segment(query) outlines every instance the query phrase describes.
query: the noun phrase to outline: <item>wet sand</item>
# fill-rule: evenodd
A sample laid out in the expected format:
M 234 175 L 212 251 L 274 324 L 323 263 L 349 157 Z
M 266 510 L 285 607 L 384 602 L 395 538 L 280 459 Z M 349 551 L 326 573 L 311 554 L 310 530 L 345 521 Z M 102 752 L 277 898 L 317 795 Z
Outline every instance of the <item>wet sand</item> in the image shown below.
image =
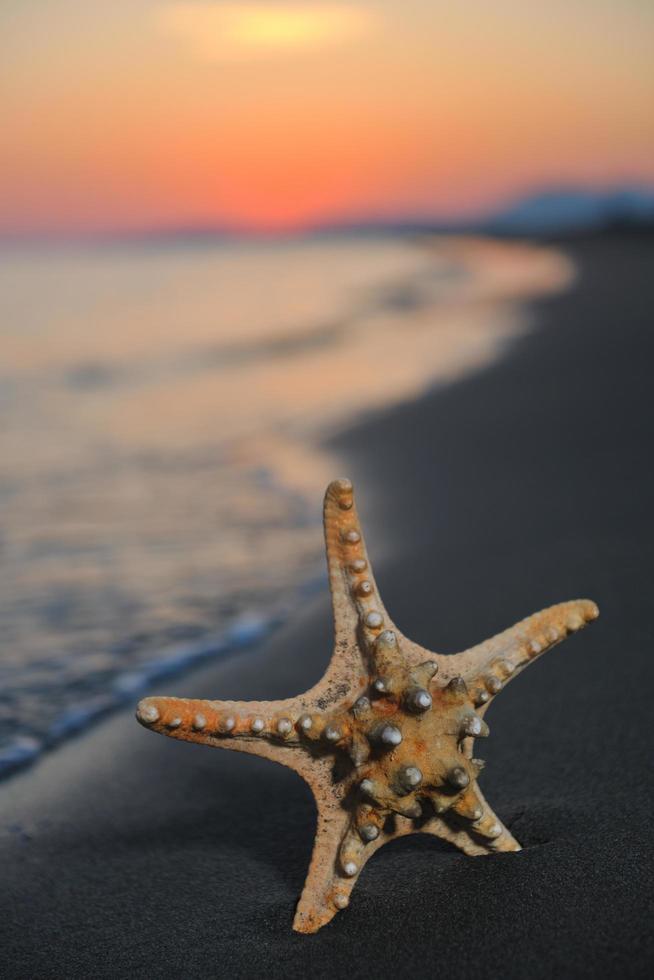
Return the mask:
M 653 962 L 650 692 L 654 689 L 651 615 L 652 563 L 654 556 L 651 365 L 654 357 L 654 241 L 615 238 L 578 243 L 571 252 L 581 272 L 568 293 L 535 304 L 536 328 L 488 370 L 351 430 L 329 447 L 345 460 L 344 471 L 353 478 L 378 582 L 391 616 L 409 636 L 442 652 L 458 650 L 553 602 L 585 595 L 599 602 L 601 620 L 543 657 L 504 691 L 490 710 L 482 790 L 525 850 L 471 860 L 434 841 L 413 837 L 383 848 L 365 869 L 347 910 L 315 936 L 297 936 L 290 927 L 312 846 L 313 808 L 309 792 L 296 775 L 257 759 L 161 739 L 141 729 L 125 711 L 5 785 L 0 802 L 0 973 L 7 977 L 419 977 L 641 977 Z M 331 652 L 331 622 L 326 594 L 311 600 L 261 649 L 169 683 L 165 693 L 211 697 L 278 697 L 299 691 L 318 679 Z

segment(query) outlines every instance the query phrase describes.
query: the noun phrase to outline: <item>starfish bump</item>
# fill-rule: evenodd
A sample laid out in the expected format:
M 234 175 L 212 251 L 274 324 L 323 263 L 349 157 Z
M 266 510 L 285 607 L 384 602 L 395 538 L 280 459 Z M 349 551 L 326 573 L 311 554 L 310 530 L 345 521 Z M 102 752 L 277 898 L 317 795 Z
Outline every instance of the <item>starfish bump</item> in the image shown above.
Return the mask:
M 318 825 L 309 872 L 293 921 L 296 931 L 314 933 L 349 903 L 349 896 L 367 860 L 387 841 L 416 831 L 436 835 L 473 856 L 520 849 L 520 845 L 486 802 L 477 783 L 484 762 L 473 757 L 473 739 L 489 735 L 484 713 L 505 684 L 548 649 L 599 616 L 597 606 L 589 600 L 567 601 L 535 614 L 485 642 L 455 655 L 436 655 L 404 637 L 390 619 L 377 590 L 355 506 L 351 481 L 344 479 L 331 482 L 324 499 L 324 527 L 335 630 L 334 652 L 326 673 L 314 688 L 296 697 L 270 702 L 241 702 L 152 697 L 140 701 L 136 717 L 146 727 L 170 737 L 259 755 L 295 769 L 309 785 L 317 803 Z

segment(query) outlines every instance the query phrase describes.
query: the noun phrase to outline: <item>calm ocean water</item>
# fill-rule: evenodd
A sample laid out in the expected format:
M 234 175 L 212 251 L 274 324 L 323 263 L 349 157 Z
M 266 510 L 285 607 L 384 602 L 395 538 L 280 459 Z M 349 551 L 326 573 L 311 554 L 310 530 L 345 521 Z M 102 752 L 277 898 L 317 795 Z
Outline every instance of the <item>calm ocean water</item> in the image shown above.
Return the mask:
M 318 448 L 322 439 L 364 411 L 378 410 L 487 362 L 524 323 L 519 300 L 562 285 L 571 274 L 565 260 L 555 252 L 470 241 L 415 243 L 391 239 L 343 239 L 306 242 L 108 247 L 0 251 L 0 562 L 2 567 L 0 685 L 0 774 L 16 768 L 126 699 L 132 701 L 153 682 L 198 660 L 238 648 L 262 635 L 285 612 L 298 590 L 322 581 L 320 501 L 323 485 L 343 468 Z

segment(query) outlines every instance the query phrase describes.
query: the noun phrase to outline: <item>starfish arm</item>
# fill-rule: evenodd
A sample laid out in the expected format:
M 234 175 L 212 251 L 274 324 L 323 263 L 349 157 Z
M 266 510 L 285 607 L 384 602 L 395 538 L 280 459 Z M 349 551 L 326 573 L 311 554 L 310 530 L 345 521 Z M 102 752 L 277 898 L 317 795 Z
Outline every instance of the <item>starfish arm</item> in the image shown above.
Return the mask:
M 519 844 L 506 827 L 498 818 L 486 801 L 477 784 L 471 786 L 455 802 L 448 812 L 432 818 L 423 825 L 422 830 L 449 842 L 471 857 L 501 851 L 517 851 L 521 849 Z
M 452 808 L 451 815 L 455 817 L 459 825 L 463 824 L 463 829 L 476 840 L 480 842 L 487 852 L 506 851 L 516 851 L 522 848 L 488 804 L 477 783 L 470 785 L 466 791 L 456 802 Z
M 139 722 L 149 729 L 176 739 L 254 754 L 273 760 L 301 772 L 310 757 L 301 722 L 308 716 L 305 709 L 314 706 L 301 698 L 265 702 L 251 701 L 221 701 L 167 697 L 147 697 L 139 703 L 136 715 Z
M 489 853 L 489 849 L 475 840 L 467 830 L 459 827 L 453 827 L 441 817 L 433 817 L 422 826 L 421 832 L 429 834 L 447 842 L 456 847 L 468 856 L 481 856 Z
M 448 674 L 462 676 L 476 704 L 485 708 L 505 684 L 536 659 L 571 633 L 580 630 L 600 614 L 594 601 L 582 599 L 557 604 L 533 615 L 480 644 L 446 659 Z
M 409 667 L 416 667 L 427 662 L 436 663 L 443 668 L 451 658 L 433 652 L 406 638 L 394 623 L 385 608 L 376 584 L 356 507 L 352 484 L 349 479 L 343 478 L 332 482 L 327 489 L 324 500 L 324 532 L 335 629 L 335 644 L 333 657 L 326 678 L 330 680 L 334 673 L 347 672 L 355 688 L 355 678 L 361 668 L 382 675 L 385 671 L 384 652 L 379 650 L 379 641 L 394 632 L 397 649 L 390 653 L 389 664 L 395 667 L 402 663 Z
M 303 891 L 297 909 L 293 927 L 296 931 L 306 933 L 315 932 L 332 919 L 337 912 L 347 907 L 351 893 L 365 865 L 378 849 L 393 839 L 416 832 L 416 828 L 410 819 L 395 814 L 391 828 L 386 828 L 383 814 L 375 813 L 371 807 L 360 806 L 354 814 L 345 809 L 331 798 L 324 798 L 307 777 L 318 803 L 318 823 L 312 859 Z M 366 828 L 377 827 L 377 837 L 366 836 Z
M 369 666 L 364 662 L 361 648 L 370 655 L 376 640 L 382 630 L 395 628 L 382 603 L 374 578 L 354 500 L 352 484 L 347 478 L 332 482 L 327 489 L 324 501 L 324 528 L 329 580 L 331 593 L 335 628 L 335 647 L 330 669 L 347 670 L 349 675 L 359 674 Z
M 333 794 L 321 792 L 313 783 L 312 787 L 318 808 L 316 835 L 309 869 L 302 893 L 296 909 L 293 925 L 295 931 L 303 933 L 314 933 L 330 921 L 339 910 L 345 908 L 349 902 L 349 895 L 356 881 L 343 875 L 338 863 L 338 849 L 350 820 L 350 813 L 333 798 Z

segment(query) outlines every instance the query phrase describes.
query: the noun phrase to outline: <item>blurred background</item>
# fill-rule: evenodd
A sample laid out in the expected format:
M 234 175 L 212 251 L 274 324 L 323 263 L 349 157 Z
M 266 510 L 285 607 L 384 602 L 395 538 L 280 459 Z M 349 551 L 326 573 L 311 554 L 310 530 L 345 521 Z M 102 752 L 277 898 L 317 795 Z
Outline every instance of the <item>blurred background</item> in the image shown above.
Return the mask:
M 250 643 L 285 615 L 299 595 L 323 585 L 319 503 L 323 485 L 342 469 L 325 448 L 326 439 L 363 415 L 384 410 L 485 365 L 530 326 L 525 302 L 570 286 L 576 271 L 565 242 L 627 228 L 647 235 L 654 224 L 654 6 L 639 0 L 564 0 L 454 4 L 433 0 L 305 3 L 136 0 L 91 5 L 77 0 L 4 0 L 0 8 L 0 560 L 2 564 L 0 686 L 0 776 L 14 770 L 167 674 Z

